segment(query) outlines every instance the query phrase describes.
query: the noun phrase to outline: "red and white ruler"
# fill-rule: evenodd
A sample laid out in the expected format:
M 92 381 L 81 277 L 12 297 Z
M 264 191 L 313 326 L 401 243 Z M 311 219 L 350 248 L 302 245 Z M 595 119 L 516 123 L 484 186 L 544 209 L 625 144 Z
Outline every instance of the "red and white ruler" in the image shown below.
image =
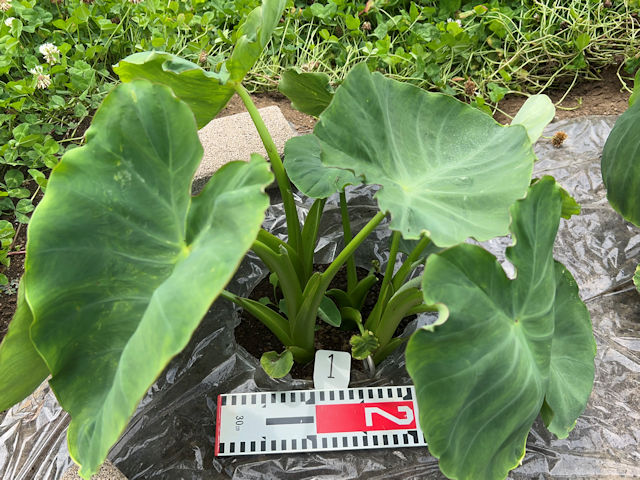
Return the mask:
M 391 387 L 355 388 L 335 390 L 304 390 L 262 393 L 223 394 L 218 397 L 215 455 L 220 456 L 340 450 L 427 446 L 418 422 L 419 414 L 413 386 Z

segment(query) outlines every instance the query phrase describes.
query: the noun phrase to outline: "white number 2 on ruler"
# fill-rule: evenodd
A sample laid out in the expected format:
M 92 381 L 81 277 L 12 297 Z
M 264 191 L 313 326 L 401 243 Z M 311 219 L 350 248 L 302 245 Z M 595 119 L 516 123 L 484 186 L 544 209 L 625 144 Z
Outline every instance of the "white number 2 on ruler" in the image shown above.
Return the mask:
M 398 406 L 397 409 L 399 413 L 404 414 L 404 418 L 399 418 L 379 407 L 365 407 L 364 411 L 365 417 L 365 424 L 369 427 L 373 426 L 373 414 L 377 414 L 398 425 L 402 426 L 411 424 L 413 422 L 414 418 L 413 410 L 408 406 Z
M 350 353 L 337 351 L 323 350 L 316 351 L 314 367 L 314 385 L 316 389 L 340 389 L 347 388 L 350 380 L 351 357 Z

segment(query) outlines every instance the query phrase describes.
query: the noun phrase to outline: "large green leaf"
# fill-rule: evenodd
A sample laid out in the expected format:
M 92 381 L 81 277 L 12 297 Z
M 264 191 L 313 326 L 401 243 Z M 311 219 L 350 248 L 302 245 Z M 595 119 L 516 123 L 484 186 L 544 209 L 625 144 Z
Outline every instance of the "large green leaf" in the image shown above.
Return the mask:
M 140 80 L 120 85 L 105 99 L 87 133 L 87 145 L 67 153 L 51 174 L 47 194 L 34 214 L 30 226 L 26 260 L 25 293 L 35 319 L 31 331 L 32 340 L 53 374 L 51 385 L 60 402 L 73 418 L 68 431 L 69 453 L 81 466 L 81 474 L 86 478 L 95 471 L 125 427 L 139 400 L 172 357 L 184 348 L 207 309 L 231 277 L 245 253 L 256 238 L 268 201 L 263 189 L 273 180 L 266 161 L 256 154 L 249 163 L 234 161 L 217 172 L 197 197 L 190 196 L 192 178 L 203 155 L 192 113 L 187 105 L 175 97 L 167 87 Z
M 579 300 L 577 284 L 569 271 L 561 264 L 556 262 L 555 267 L 556 285 L 557 285 L 555 306 L 555 327 L 551 353 L 550 376 L 544 405 L 541 412 L 548 429 L 560 438 L 565 438 L 573 428 L 577 417 L 584 411 L 594 380 L 594 360 L 596 349 L 588 308 Z
M 227 103 L 235 91 L 232 85 L 226 83 L 226 75 L 203 70 L 200 66 L 169 53 L 152 51 L 132 54 L 119 62 L 113 68 L 123 82 L 129 82 L 136 79 L 144 79 L 169 86 L 173 90 L 175 95 L 190 106 L 196 118 L 198 128 L 205 126 Z
M 137 79 L 145 79 L 171 87 L 176 96 L 188 104 L 196 117 L 198 128 L 202 128 L 221 111 L 235 92 L 233 82 L 240 82 L 256 62 L 270 38 L 282 15 L 286 0 L 263 0 L 262 6 L 255 8 L 247 17 L 238 30 L 236 44 L 231 56 L 218 72 L 205 71 L 199 66 L 174 55 L 163 52 L 144 52 L 133 54 L 122 60 L 112 68 L 124 83 Z
M 471 236 L 482 241 L 506 233 L 509 225 L 509 207 L 515 200 L 524 196 L 530 181 L 534 156 L 526 130 L 521 126 L 503 127 L 481 112 L 446 95 L 425 92 L 417 87 L 388 79 L 377 73 L 371 74 L 364 63 L 353 68 L 336 92 L 333 101 L 321 115 L 313 132 L 322 144 L 344 153 L 339 157 L 331 155 L 321 156 L 324 165 L 350 169 L 357 175 L 362 175 L 367 183 L 376 183 L 384 187 L 376 194 L 380 209 L 391 213 L 391 228 L 400 231 L 405 239 L 416 239 L 425 231 L 438 246 L 451 246 Z
M 603 180 L 607 190 L 607 197 L 611 206 L 627 220 L 640 227 L 640 176 L 640 102 L 634 101 L 639 89 L 640 70 L 634 84 L 634 94 L 630 100 L 630 107 L 616 122 L 604 146 L 601 164 Z M 634 283 L 640 292 L 640 264 L 633 278 Z
M 24 286 L 22 281 L 18 293 L 18 306 L 6 336 L 0 345 L 0 411 L 5 410 L 22 400 L 32 393 L 49 374 L 47 367 L 35 348 L 30 338 L 29 331 L 33 318 L 31 311 L 24 298 Z
M 324 73 L 312 72 L 301 72 L 297 69 L 293 68 L 283 72 L 278 86 L 278 90 L 290 99 L 292 107 L 300 111 L 309 115 L 318 116 L 324 111 L 331 101 L 333 97 L 333 93 L 328 75 Z
M 612 207 L 617 211 L 627 220 L 640 227 L 640 102 L 635 102 L 616 122 L 604 146 L 601 163 L 603 180 L 607 190 L 607 197 Z
M 289 140 L 285 145 L 285 154 L 284 165 L 290 179 L 299 190 L 311 198 L 327 198 L 332 194 L 343 190 L 346 185 L 356 185 L 362 182 L 349 170 L 327 167 L 323 165 L 321 158 L 329 154 L 348 162 L 349 158 L 340 152 L 325 145 L 323 150 L 318 139 L 313 135 L 303 135 Z
M 574 391 L 584 406 L 591 390 L 591 383 L 561 388 L 555 393 L 548 388 L 550 375 L 556 380 L 575 371 L 574 366 L 589 364 L 585 350 L 589 350 L 593 361 L 593 342 L 588 315 L 572 284 L 561 271 L 559 279 L 552 255 L 552 249 L 560 217 L 562 200 L 559 188 L 549 176 L 532 186 L 526 199 L 517 202 L 510 208 L 513 221 L 511 227 L 515 245 L 507 250 L 507 257 L 517 269 L 517 277 L 510 281 L 494 257 L 478 246 L 463 244 L 430 256 L 427 261 L 423 281 L 423 290 L 426 304 L 445 304 L 450 313 L 448 319 L 435 327 L 421 329 L 412 336 L 407 347 L 407 368 L 415 383 L 420 410 L 420 421 L 432 454 L 440 459 L 440 467 L 445 475 L 459 479 L 501 479 L 523 459 L 527 435 L 548 394 L 554 410 L 568 415 L 556 431 L 567 426 L 569 411 L 573 422 L 579 411 L 564 404 L 564 396 Z M 555 316 L 572 315 L 572 319 L 564 319 L 554 336 Z M 552 343 L 558 343 L 555 352 L 565 348 L 566 361 L 556 354 L 552 361 Z M 571 324 L 579 327 L 580 334 L 574 336 L 564 328 Z M 566 345 L 573 341 L 581 343 L 566 352 Z

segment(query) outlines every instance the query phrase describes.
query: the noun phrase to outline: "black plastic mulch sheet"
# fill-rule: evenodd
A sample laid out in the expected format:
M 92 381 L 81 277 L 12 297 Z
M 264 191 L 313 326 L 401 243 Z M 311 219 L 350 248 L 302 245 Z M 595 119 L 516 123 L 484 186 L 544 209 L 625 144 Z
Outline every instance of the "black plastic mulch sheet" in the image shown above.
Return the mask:
M 552 148 L 549 139 L 541 139 L 535 147 L 539 158 L 535 176 L 552 175 L 582 204 L 582 215 L 562 221 L 554 255 L 570 269 L 581 288 L 581 294 L 591 312 L 598 348 L 594 390 L 586 410 L 567 439 L 556 440 L 538 420 L 530 434 L 526 455 L 521 466 L 508 475 L 513 479 L 575 478 L 585 479 L 640 478 L 640 296 L 629 282 L 640 259 L 640 230 L 627 223 L 608 206 L 599 168 L 601 150 L 615 120 L 611 117 L 588 117 L 577 120 L 557 122 L 547 128 L 545 136 L 561 130 L 569 135 L 561 149 Z M 426 448 L 383 449 L 342 452 L 228 457 L 215 458 L 213 454 L 217 395 L 221 393 L 312 388 L 310 382 L 287 379 L 277 381 L 266 377 L 257 360 L 236 344 L 232 333 L 239 320 L 235 307 L 222 299 L 215 303 L 184 352 L 174 359 L 147 394 L 121 439 L 108 456 L 130 479 L 213 479 L 230 477 L 240 479 L 380 479 L 443 478 Z M 69 420 L 45 384 L 37 393 L 9 411 L 0 425 L 0 476 L 6 480 L 58 479 L 70 464 L 64 436 Z M 409 385 L 401 351 L 383 362 L 373 379 L 359 373 L 349 386 Z M 329 261 L 340 247 L 334 240 L 342 234 L 336 201 L 328 203 L 316 260 Z M 247 294 L 265 274 L 260 263 L 247 258 L 229 288 L 235 292 Z M 349 192 L 350 203 L 357 206 L 353 215 L 355 231 L 376 212 L 371 199 L 371 187 L 358 187 Z M 384 265 L 387 232 L 378 229 L 373 239 L 358 251 L 358 263 L 366 268 L 376 258 Z M 284 232 L 284 220 L 281 209 L 273 207 L 265 225 L 275 233 Z M 504 238 L 485 243 L 499 258 L 511 240 Z

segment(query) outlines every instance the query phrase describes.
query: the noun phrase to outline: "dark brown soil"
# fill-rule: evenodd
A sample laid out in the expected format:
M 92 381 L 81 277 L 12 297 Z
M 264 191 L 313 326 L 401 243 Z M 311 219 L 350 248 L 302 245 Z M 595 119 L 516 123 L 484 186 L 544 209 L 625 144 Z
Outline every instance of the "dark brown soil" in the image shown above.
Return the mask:
M 24 272 L 24 260 L 27 232 L 27 225 L 15 222 L 15 218 L 9 215 L 0 217 L 1 220 L 13 221 L 13 226 L 16 232 L 13 242 L 10 248 L 9 255 L 10 263 L 8 267 L 0 264 L 0 272 L 7 276 L 9 284 L 0 286 L 0 341 L 4 338 L 16 308 L 18 284 Z M 24 186 L 29 189 L 32 195 L 34 205 L 38 204 L 43 195 L 39 189 L 35 181 L 32 180 L 27 182 Z
M 0 286 L 0 340 L 4 337 L 7 331 L 9 323 L 16 309 L 18 282 L 24 272 L 24 248 L 26 244 L 26 225 L 23 225 L 15 238 L 10 254 L 10 264 L 3 272 L 9 279 L 8 285 Z
M 599 73 L 603 80 L 596 82 L 586 82 L 573 87 L 560 104 L 556 105 L 556 120 L 561 120 L 589 115 L 618 115 L 623 113 L 628 107 L 629 92 L 624 89 L 624 85 L 616 72 L 616 68 L 611 68 Z M 499 112 L 494 116 L 496 120 L 502 123 L 510 123 L 510 118 L 515 115 L 527 97 L 518 95 L 509 95 L 499 103 L 499 108 L 503 113 Z M 555 104 L 565 96 L 566 89 L 545 92 Z
M 283 345 L 271 331 L 258 320 L 246 312 L 242 310 L 240 324 L 236 329 L 234 335 L 238 344 L 243 346 L 250 354 L 259 359 L 263 353 L 270 351 L 283 352 Z M 316 335 L 316 348 L 340 351 L 349 351 L 349 340 L 355 332 L 337 329 L 318 320 Z M 265 297 L 269 298 L 271 302 L 275 302 L 273 288 L 267 277 L 260 282 L 253 291 L 250 298 L 257 300 Z M 295 363 L 291 373 L 294 378 L 311 378 L 313 368 L 309 365 L 302 365 Z M 342 269 L 335 277 L 333 288 L 336 282 L 346 283 L 346 277 Z M 334 335 L 327 335 L 331 330 Z

